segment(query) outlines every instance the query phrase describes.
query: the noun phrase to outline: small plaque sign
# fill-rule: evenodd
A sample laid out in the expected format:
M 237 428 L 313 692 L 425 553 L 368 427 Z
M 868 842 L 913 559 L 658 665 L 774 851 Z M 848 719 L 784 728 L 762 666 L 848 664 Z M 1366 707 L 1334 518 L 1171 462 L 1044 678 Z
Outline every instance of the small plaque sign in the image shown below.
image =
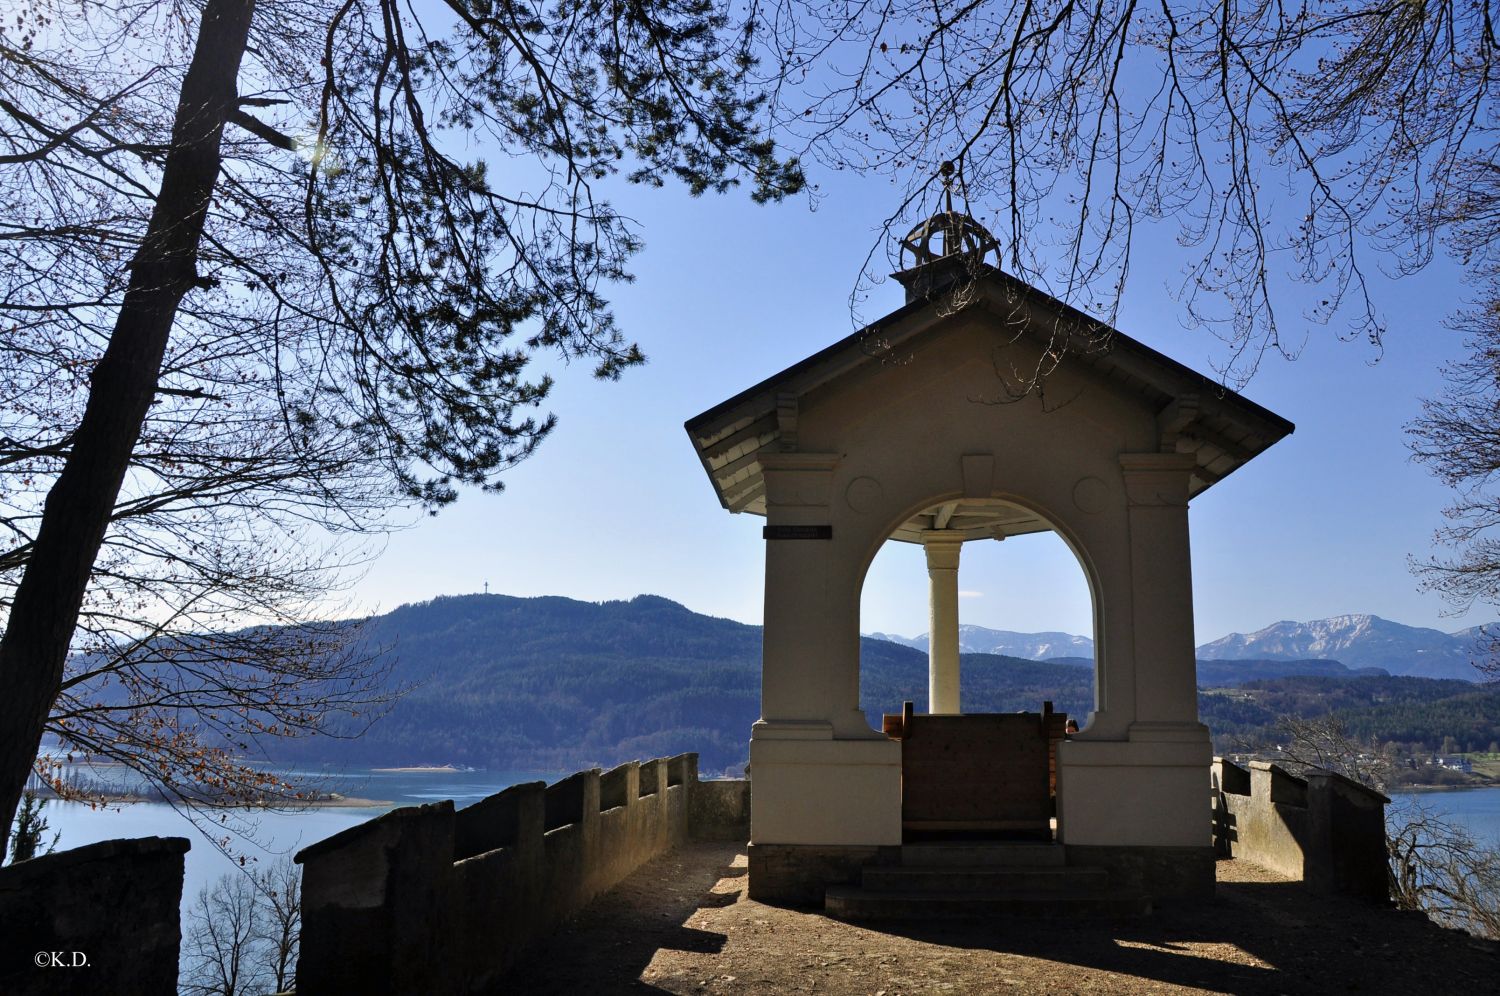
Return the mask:
M 769 540 L 828 540 L 832 538 L 832 525 L 768 525 L 763 528 L 763 538 Z

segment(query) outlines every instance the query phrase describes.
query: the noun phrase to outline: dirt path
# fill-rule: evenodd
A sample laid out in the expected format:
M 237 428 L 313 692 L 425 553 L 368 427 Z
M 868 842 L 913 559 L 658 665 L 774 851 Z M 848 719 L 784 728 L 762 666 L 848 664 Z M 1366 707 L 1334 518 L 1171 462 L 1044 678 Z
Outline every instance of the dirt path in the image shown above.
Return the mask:
M 816 993 L 903 996 L 910 994 L 1173 994 L 1184 993 L 1299 994 L 1369 993 L 1402 996 L 1487 996 L 1500 993 L 1500 947 L 1432 926 L 1423 917 L 1308 896 L 1295 884 L 1243 862 L 1219 862 L 1218 895 L 1214 902 L 1164 909 L 1143 920 L 1075 922 L 1005 920 L 853 926 L 813 912 L 771 907 L 746 898 L 744 849 L 738 845 L 696 844 L 648 864 L 565 926 L 512 975 L 503 992 L 534 994 L 661 992 L 680 994 L 769 994 Z

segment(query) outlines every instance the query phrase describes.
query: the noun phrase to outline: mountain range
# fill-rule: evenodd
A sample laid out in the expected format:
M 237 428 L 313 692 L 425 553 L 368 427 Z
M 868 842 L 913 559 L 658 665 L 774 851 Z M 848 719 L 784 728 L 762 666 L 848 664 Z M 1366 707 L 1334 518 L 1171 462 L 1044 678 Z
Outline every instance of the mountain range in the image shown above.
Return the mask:
M 1320 658 L 1336 659 L 1350 667 L 1378 667 L 1397 675 L 1478 680 L 1481 676 L 1470 662 L 1482 656 L 1477 641 L 1480 627 L 1471 627 L 1449 634 L 1436 629 L 1408 626 L 1368 614 L 1352 614 L 1305 622 L 1280 621 L 1250 634 L 1235 633 L 1199 647 L 1196 655 L 1206 660 Z
M 1090 638 L 1058 632 L 1024 633 L 990 629 L 982 626 L 964 624 L 959 627 L 960 652 L 994 654 L 1037 660 L 1057 658 L 1092 658 L 1095 646 Z M 926 653 L 928 649 L 928 633 L 909 638 L 894 634 L 876 632 L 863 635 L 868 637 L 908 646 Z
M 1305 622 L 1281 621 L 1249 634 L 1234 633 L 1196 648 L 1199 661 L 1336 661 L 1354 672 L 1375 668 L 1390 674 L 1475 681 L 1481 677 L 1470 661 L 1480 656 L 1477 643 L 1480 627 L 1470 627 L 1450 634 L 1434 629 L 1408 626 L 1368 614 L 1352 614 Z M 990 653 L 1034 659 L 1092 658 L 1094 650 L 1092 639 L 1064 633 L 1021 633 L 963 624 L 960 628 L 961 653 Z M 874 632 L 868 636 L 927 651 L 928 634 L 910 637 Z
M 345 728 L 346 740 L 312 737 L 264 743 L 278 761 L 374 766 L 450 763 L 521 772 L 557 772 L 685 751 L 699 751 L 705 771 L 721 770 L 745 763 L 749 729 L 759 714 L 761 628 L 694 612 L 655 595 L 594 604 L 570 599 L 467 595 L 408 605 L 360 623 L 359 639 L 392 654 L 391 681 L 405 690 L 368 729 Z M 1450 735 L 1480 751 L 1500 736 L 1500 687 L 1356 672 L 1333 660 L 1200 661 L 1200 707 L 1221 751 L 1254 742 L 1274 742 L 1280 715 L 1324 715 L 1335 700 L 1352 729 L 1434 750 Z M 962 655 L 962 708 L 967 712 L 1037 711 L 1044 699 L 1071 715 L 1086 715 L 1094 699 L 1092 658 L 1079 656 L 1043 661 L 980 653 Z M 908 700 L 926 709 L 927 656 L 916 648 L 867 637 L 861 641 L 860 703 L 873 727 Z

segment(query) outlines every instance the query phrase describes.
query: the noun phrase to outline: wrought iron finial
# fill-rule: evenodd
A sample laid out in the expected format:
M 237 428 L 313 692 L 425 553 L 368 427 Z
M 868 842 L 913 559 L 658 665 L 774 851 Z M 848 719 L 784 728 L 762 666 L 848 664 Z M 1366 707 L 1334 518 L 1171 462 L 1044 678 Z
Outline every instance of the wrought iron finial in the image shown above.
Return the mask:
M 930 217 L 913 228 L 901 242 L 903 269 L 910 269 L 947 258 L 961 255 L 978 264 L 992 251 L 998 252 L 998 243 L 988 231 L 967 213 L 956 210 L 953 196 L 958 170 L 954 162 L 945 160 L 940 166 L 939 173 L 944 193 L 944 210 Z M 938 237 L 938 244 L 934 246 L 934 237 Z M 911 254 L 910 263 L 906 257 L 907 253 Z

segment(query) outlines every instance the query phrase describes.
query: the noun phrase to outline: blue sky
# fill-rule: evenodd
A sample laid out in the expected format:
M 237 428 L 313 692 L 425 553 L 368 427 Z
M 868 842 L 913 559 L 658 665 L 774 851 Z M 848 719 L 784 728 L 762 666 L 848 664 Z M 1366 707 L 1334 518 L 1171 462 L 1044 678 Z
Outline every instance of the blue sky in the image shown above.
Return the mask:
M 692 199 L 679 189 L 628 189 L 614 200 L 640 223 L 647 247 L 635 262 L 636 283 L 612 290 L 620 325 L 643 346 L 651 361 L 616 383 L 594 382 L 585 363 L 561 370 L 551 405 L 561 424 L 533 458 L 508 474 L 503 495 L 466 494 L 455 507 L 394 535 L 353 593 L 361 611 L 386 611 L 402 603 L 482 590 L 522 596 L 556 594 L 593 601 L 659 593 L 700 612 L 757 623 L 761 616 L 762 519 L 722 511 L 681 427 L 684 420 L 852 331 L 850 292 L 899 191 L 887 182 L 842 176 L 824 182 L 815 211 L 807 199 L 756 207 L 742 194 Z M 1268 357 L 1243 393 L 1297 423 L 1297 432 L 1193 503 L 1196 632 L 1200 642 L 1272 623 L 1362 611 L 1447 631 L 1490 620 L 1484 610 L 1453 618 L 1438 597 L 1418 592 L 1406 558 L 1427 555 L 1447 494 L 1406 452 L 1402 429 L 1440 384 L 1439 365 L 1460 355 L 1460 338 L 1441 323 L 1466 292 L 1453 266 L 1443 265 L 1399 282 L 1376 277 L 1376 295 L 1390 328 L 1383 352 L 1299 320 L 1297 303 L 1316 292 L 1295 290 L 1282 318 L 1292 339 L 1306 326 L 1306 345 L 1297 361 Z M 1073 556 L 1051 535 L 967 547 L 960 575 L 962 621 L 996 628 L 1092 633 L 1087 593 Z M 1206 374 L 1227 358 L 1227 347 L 1206 330 L 1185 330 L 1171 292 L 1174 246 L 1147 233 L 1138 249 L 1118 328 Z M 913 634 L 926 630 L 926 579 L 919 549 L 892 542 L 877 558 L 864 588 L 861 628 Z M 858 313 L 866 322 L 900 306 L 900 287 L 889 281 L 873 288 Z

